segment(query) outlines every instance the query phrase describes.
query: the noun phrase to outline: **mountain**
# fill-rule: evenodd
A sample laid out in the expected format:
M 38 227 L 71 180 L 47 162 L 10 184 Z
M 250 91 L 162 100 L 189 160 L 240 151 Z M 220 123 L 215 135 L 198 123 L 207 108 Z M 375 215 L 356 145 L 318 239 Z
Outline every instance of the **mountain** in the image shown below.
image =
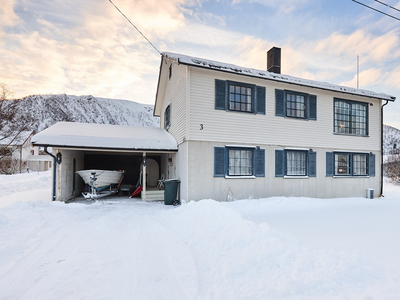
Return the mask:
M 102 98 L 95 97 L 90 95 L 84 96 L 77 96 L 62 94 L 57 95 L 34 95 L 15 100 L 19 102 L 20 112 L 19 118 L 31 117 L 34 121 L 32 130 L 39 132 L 59 121 L 63 121 L 87 123 L 110 124 L 117 125 L 144 126 L 159 127 L 159 118 L 153 116 L 153 105 L 148 105 L 137 103 L 132 101 Z
M 19 118 L 29 117 L 33 118 L 34 122 L 32 129 L 36 132 L 41 131 L 57 122 L 62 121 L 89 123 L 141 126 L 159 127 L 159 118 L 153 116 L 153 105 L 146 105 L 131 101 L 95 97 L 90 95 L 84 96 L 77 96 L 62 94 L 57 95 L 34 95 L 15 100 L 18 101 L 22 112 Z M 394 154 L 399 152 L 400 144 L 400 130 L 384 124 L 384 155 Z
M 383 136 L 384 144 L 383 148 L 384 148 L 383 154 L 386 155 L 397 154 L 399 153 L 400 145 L 400 130 L 396 128 L 386 125 L 384 125 L 383 132 Z

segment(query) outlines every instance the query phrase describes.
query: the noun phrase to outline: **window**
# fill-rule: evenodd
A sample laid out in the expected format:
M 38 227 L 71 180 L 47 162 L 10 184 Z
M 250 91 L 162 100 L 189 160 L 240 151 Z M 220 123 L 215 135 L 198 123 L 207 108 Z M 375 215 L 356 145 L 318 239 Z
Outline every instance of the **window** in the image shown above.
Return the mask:
M 342 134 L 350 134 L 364 136 L 368 135 L 368 103 L 364 103 L 346 100 L 334 98 L 334 132 Z
M 286 175 L 294 176 L 303 175 L 301 176 L 305 176 L 307 175 L 306 160 L 306 156 L 307 152 L 303 151 L 286 151 L 286 162 L 287 166 L 286 171 Z
M 311 120 L 316 120 L 317 110 L 317 96 L 293 91 L 275 89 L 275 112 L 276 116 L 295 118 Z
M 286 116 L 290 117 L 305 118 L 306 116 L 306 97 L 305 95 L 290 93 L 292 92 L 287 92 L 286 95 Z
M 166 107 L 164 115 L 164 128 L 167 129 L 170 127 L 170 121 L 171 123 L 170 116 L 171 104 L 170 104 Z
M 265 150 L 258 147 L 249 148 L 247 147 L 228 146 L 224 147 L 214 147 L 214 177 L 239 177 L 244 176 L 265 177 Z
M 215 109 L 252 113 L 265 114 L 265 87 L 257 86 L 251 84 L 229 81 L 215 79 Z
M 228 161 L 229 159 L 228 175 L 233 176 L 238 176 L 253 175 L 253 150 L 244 149 L 228 149 Z
M 353 153 L 331 152 L 326 152 L 326 176 L 375 176 L 375 155 L 371 153 Z
M 243 86 L 235 84 L 229 84 L 229 110 L 243 111 L 248 112 L 252 112 L 252 88 L 247 86 Z
M 292 176 L 303 176 L 316 177 L 316 152 L 312 150 L 275 150 L 275 177 Z

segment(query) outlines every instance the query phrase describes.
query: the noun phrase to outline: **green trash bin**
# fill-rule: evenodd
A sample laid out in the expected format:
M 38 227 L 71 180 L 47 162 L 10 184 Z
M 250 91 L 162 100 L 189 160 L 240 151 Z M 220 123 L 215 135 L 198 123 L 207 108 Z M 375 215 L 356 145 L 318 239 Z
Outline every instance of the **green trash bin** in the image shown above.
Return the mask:
M 178 195 L 180 180 L 176 179 L 170 179 L 164 181 L 164 204 L 167 205 L 176 205 L 180 203 L 179 195 Z

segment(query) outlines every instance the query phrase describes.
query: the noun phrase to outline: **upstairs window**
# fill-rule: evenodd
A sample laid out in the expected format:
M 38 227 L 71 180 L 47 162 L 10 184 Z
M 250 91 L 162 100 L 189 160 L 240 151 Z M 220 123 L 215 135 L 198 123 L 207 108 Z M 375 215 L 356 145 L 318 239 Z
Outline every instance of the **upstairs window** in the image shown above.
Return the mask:
M 312 120 L 316 120 L 317 116 L 317 96 L 293 91 L 275 89 L 275 115 L 277 116 L 293 118 Z
M 215 82 L 215 109 L 219 109 L 223 110 L 232 111 L 261 114 L 265 114 L 266 108 L 265 110 L 266 102 L 265 101 L 266 91 L 265 87 L 258 86 L 250 84 L 237 82 L 220 80 L 216 79 Z
M 368 135 L 368 103 L 364 103 L 334 98 L 334 132 L 341 134 L 347 134 L 364 136 Z
M 248 112 L 252 112 L 252 106 L 253 88 L 248 86 L 245 86 L 237 84 L 229 84 L 229 110 L 232 110 Z
M 170 127 L 171 121 L 171 104 L 169 104 L 166 108 L 164 114 L 164 128 L 167 129 Z
M 302 118 L 306 118 L 307 107 L 306 102 L 306 96 L 301 94 L 296 94 L 291 92 L 287 92 L 286 95 L 286 116 L 291 117 Z

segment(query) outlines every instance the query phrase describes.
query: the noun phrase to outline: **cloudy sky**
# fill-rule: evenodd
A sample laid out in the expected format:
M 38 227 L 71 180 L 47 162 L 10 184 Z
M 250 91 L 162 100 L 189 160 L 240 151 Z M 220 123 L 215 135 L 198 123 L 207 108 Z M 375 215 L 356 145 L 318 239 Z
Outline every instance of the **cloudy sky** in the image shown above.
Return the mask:
M 218 0 L 111 0 L 147 37 L 161 52 L 168 51 L 265 70 L 266 66 L 266 51 L 273 46 L 282 47 L 282 73 L 309 79 L 356 87 L 357 54 L 360 58 L 360 88 L 386 93 L 398 97 L 398 103 L 389 104 L 385 110 L 385 123 L 400 128 L 400 21 L 386 16 L 349 0 Z M 160 60 L 160 56 L 112 5 L 108 0 L 0 0 L 0 83 L 4 83 L 19 97 L 35 94 L 53 94 L 90 95 L 154 104 Z M 357 0 L 363 3 L 399 18 L 400 12 L 373 0 Z M 398 0 L 382 0 L 386 4 L 400 9 Z

